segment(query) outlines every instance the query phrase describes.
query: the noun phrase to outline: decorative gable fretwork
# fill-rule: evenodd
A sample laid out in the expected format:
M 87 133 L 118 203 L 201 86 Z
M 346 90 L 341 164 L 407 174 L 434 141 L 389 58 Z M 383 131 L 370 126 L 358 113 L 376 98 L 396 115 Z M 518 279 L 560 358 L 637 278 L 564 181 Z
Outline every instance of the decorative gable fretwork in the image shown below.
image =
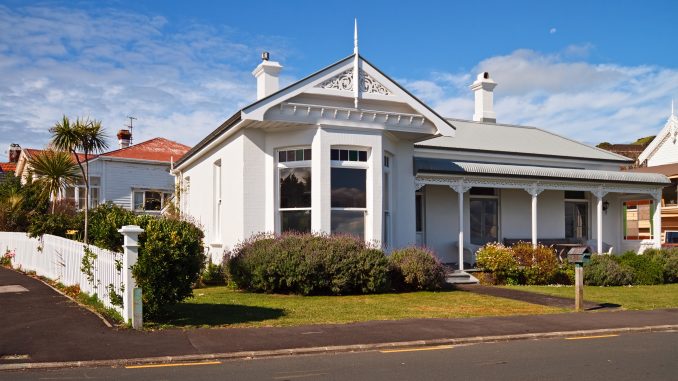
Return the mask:
M 425 116 L 418 114 L 414 114 L 361 109 L 357 109 L 341 107 L 293 103 L 286 102 L 280 104 L 280 112 L 284 114 L 320 118 L 331 120 L 339 120 L 375 122 L 394 127 L 409 128 L 421 128 L 426 121 Z
M 318 88 L 332 89 L 344 91 L 353 91 L 353 67 L 317 85 Z M 362 70 L 360 70 L 359 73 L 360 88 L 361 92 L 385 95 L 392 95 L 392 92 L 390 91 L 383 85 L 371 76 Z

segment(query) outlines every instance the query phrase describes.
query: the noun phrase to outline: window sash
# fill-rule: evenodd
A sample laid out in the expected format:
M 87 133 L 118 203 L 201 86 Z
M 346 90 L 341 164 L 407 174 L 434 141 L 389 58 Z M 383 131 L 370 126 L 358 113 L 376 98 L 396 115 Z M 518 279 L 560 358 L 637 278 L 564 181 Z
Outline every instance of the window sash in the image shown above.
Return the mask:
M 565 238 L 588 240 L 588 230 L 590 225 L 589 222 L 588 202 L 565 201 Z
M 495 197 L 486 197 L 480 198 L 474 197 L 470 199 L 471 220 L 470 223 L 471 239 L 471 243 L 481 245 L 498 240 L 499 220 L 499 200 Z M 478 208 L 481 210 L 473 210 Z

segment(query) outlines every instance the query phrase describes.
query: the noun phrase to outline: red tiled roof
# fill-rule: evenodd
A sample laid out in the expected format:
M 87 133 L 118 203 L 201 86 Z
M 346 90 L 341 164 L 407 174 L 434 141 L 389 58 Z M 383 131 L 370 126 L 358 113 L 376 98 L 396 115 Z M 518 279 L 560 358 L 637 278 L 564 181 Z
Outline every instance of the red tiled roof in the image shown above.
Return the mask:
M 21 150 L 26 153 L 26 154 L 29 158 L 46 150 L 26 148 Z M 77 153 L 78 157 L 80 158 L 81 162 L 85 162 L 85 155 L 82 153 Z M 87 159 L 91 160 L 97 157 L 99 155 L 93 154 L 89 154 Z M 72 157 L 74 162 L 76 161 L 75 159 L 75 155 L 71 154 Z
M 10 162 L 6 162 L 4 163 L 0 163 L 0 172 L 14 172 L 16 169 L 16 163 Z
M 184 154 L 190 150 L 190 147 L 170 140 L 157 137 L 129 147 L 109 152 L 99 155 L 103 157 L 112 157 L 156 161 L 169 162 L 173 159 L 176 163 Z

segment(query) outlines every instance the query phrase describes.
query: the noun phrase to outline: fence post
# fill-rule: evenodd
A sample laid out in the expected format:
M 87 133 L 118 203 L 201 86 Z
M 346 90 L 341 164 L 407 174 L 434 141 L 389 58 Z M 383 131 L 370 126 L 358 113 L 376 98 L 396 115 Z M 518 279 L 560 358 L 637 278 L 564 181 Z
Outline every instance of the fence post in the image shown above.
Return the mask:
M 141 329 L 143 323 L 142 318 L 141 289 L 137 290 L 135 281 L 130 268 L 137 262 L 138 254 L 138 235 L 144 231 L 139 226 L 133 225 L 127 225 L 118 230 L 124 237 L 123 250 L 123 276 L 125 287 L 123 295 L 123 318 L 127 323 L 131 322 L 134 329 Z

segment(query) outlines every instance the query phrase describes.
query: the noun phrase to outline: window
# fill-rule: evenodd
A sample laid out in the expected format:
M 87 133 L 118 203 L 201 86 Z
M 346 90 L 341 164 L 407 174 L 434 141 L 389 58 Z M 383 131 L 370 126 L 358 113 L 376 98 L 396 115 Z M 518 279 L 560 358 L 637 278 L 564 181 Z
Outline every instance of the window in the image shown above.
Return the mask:
M 367 151 L 343 149 L 332 149 L 331 157 L 332 161 L 331 176 L 331 232 L 354 235 L 363 238 L 365 234 L 365 220 L 367 197 L 367 190 L 366 181 L 367 171 L 366 164 L 361 163 L 367 161 Z M 339 160 L 335 160 L 338 154 Z
M 571 201 L 565 200 L 565 238 L 581 240 L 586 241 L 588 238 L 588 203 L 580 201 Z
M 678 179 L 671 179 L 671 185 L 663 188 L 662 192 L 662 196 L 663 206 L 678 206 L 678 194 L 677 190 L 678 184 Z
M 391 247 L 392 234 L 391 207 L 391 193 L 392 186 L 391 181 L 390 158 L 387 154 L 384 158 L 383 182 L 382 184 L 383 190 L 382 195 L 383 213 L 384 215 L 382 225 L 383 223 L 383 234 L 382 240 L 384 247 Z
M 135 190 L 133 193 L 133 210 L 139 212 L 160 212 L 162 209 L 171 198 L 172 194 L 167 192 L 163 192 L 158 190 Z
M 425 200 L 423 191 L 418 191 L 415 195 L 415 208 L 416 242 L 417 246 L 425 246 Z
M 213 223 L 214 229 L 213 242 L 218 243 L 221 241 L 221 219 L 222 189 L 222 181 L 221 160 L 217 160 L 213 165 Z
M 624 240 L 635 240 L 652 239 L 653 215 L 654 209 L 652 200 L 635 200 L 623 202 L 623 222 Z
M 86 196 L 86 188 L 83 180 L 80 180 L 76 186 L 66 188 L 63 194 L 65 199 L 72 200 L 76 208 L 81 209 L 85 208 Z M 93 208 L 100 204 L 100 177 L 90 176 L 90 207 Z
M 471 244 L 483 245 L 489 242 L 494 242 L 498 241 L 498 233 L 499 209 L 498 205 L 499 201 L 495 188 L 471 188 L 470 193 L 470 222 Z
M 281 232 L 293 231 L 300 232 L 311 232 L 311 166 L 310 162 L 311 158 L 311 149 L 303 148 L 301 149 L 282 150 L 278 152 L 279 204 L 279 224 Z

